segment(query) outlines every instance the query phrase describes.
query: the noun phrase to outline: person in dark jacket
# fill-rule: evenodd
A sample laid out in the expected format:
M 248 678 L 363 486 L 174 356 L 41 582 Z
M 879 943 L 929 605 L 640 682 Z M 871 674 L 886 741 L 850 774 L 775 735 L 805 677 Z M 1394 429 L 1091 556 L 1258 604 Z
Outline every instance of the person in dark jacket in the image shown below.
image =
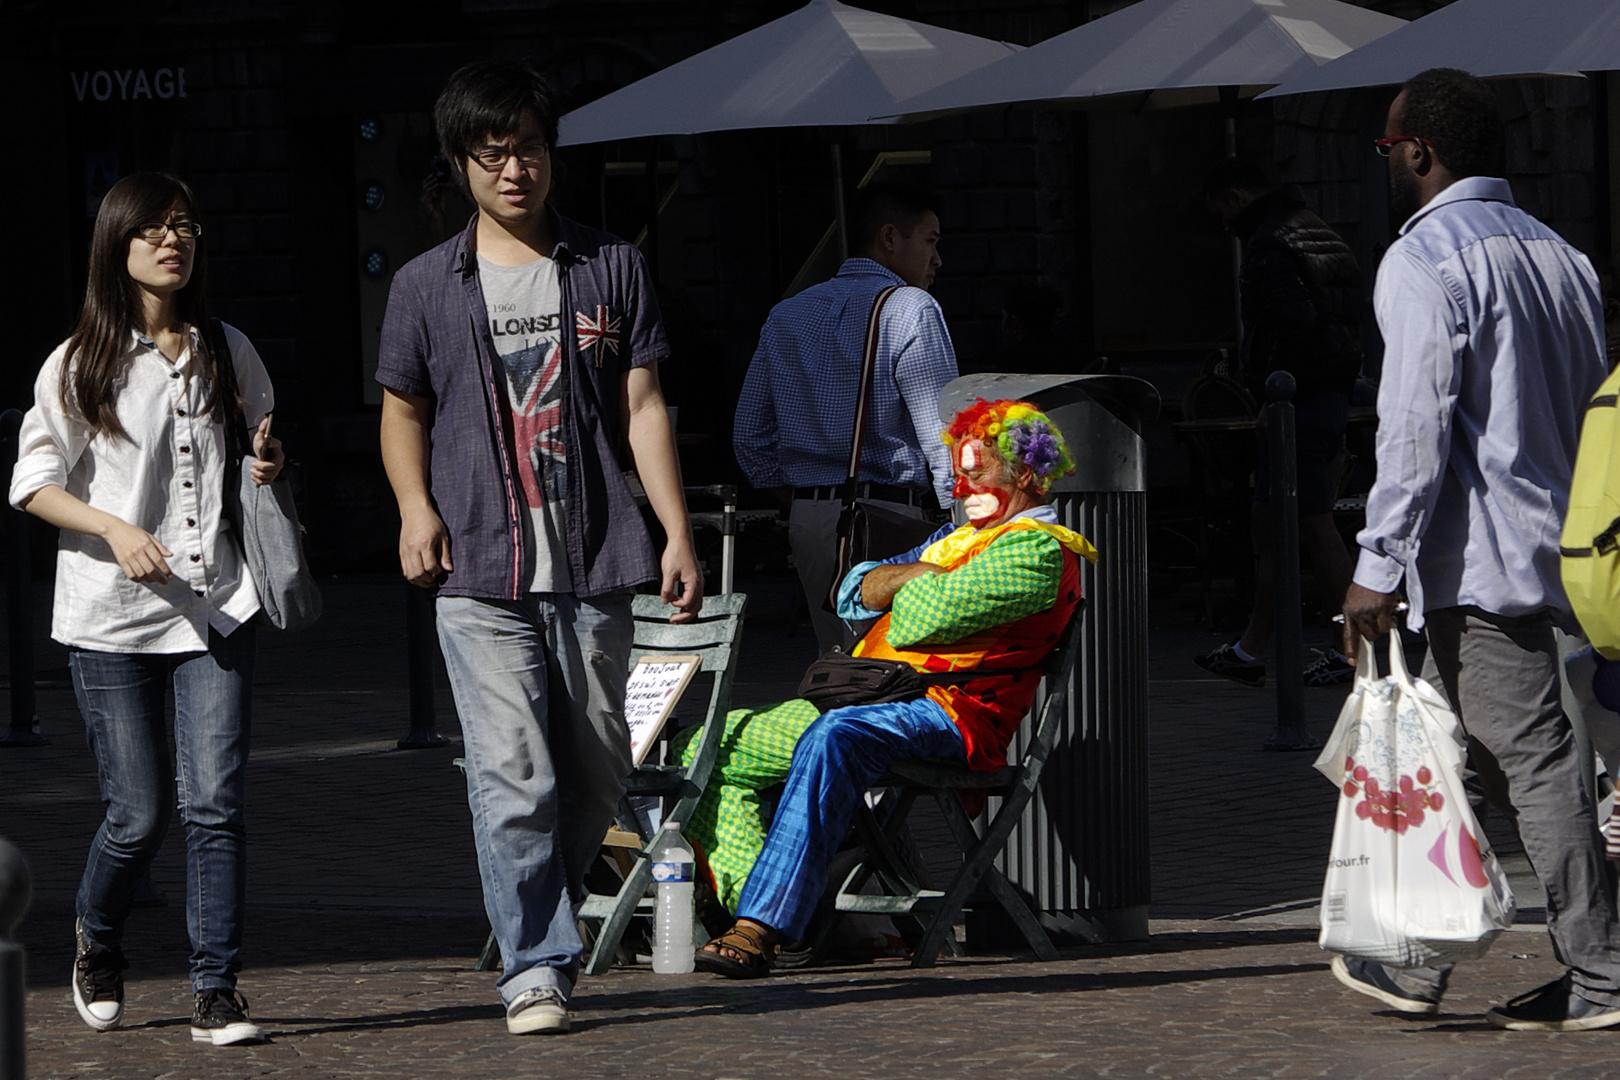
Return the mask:
M 1239 354 L 1241 379 L 1258 400 L 1264 398 L 1264 383 L 1273 372 L 1286 371 L 1294 377 L 1299 534 L 1309 552 L 1327 612 L 1336 611 L 1351 577 L 1348 551 L 1332 520 L 1333 489 L 1331 463 L 1343 438 L 1351 389 L 1359 373 L 1361 358 L 1357 326 L 1362 297 L 1360 268 L 1346 242 L 1307 207 L 1300 189 L 1290 184 L 1273 188 L 1258 165 L 1235 158 L 1220 163 L 1205 184 L 1205 202 L 1242 241 L 1240 293 L 1243 335 Z M 1270 479 L 1267 440 L 1260 431 L 1252 524 L 1257 550 L 1255 604 L 1242 638 L 1194 659 L 1204 669 L 1256 688 L 1265 684 L 1264 653 L 1273 628 L 1271 528 L 1269 510 Z M 1354 668 L 1331 646 L 1303 673 L 1307 685 L 1330 686 L 1350 680 Z

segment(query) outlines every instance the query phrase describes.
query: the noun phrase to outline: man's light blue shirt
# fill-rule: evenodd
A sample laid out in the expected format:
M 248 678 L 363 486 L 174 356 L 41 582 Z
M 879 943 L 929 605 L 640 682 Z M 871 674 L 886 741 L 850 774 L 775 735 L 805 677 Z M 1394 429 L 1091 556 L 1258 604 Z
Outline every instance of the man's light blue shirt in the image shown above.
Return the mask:
M 846 476 L 865 336 L 873 303 L 881 289 L 905 282 L 872 259 L 852 258 L 844 262 L 836 276 L 779 303 L 770 314 L 745 379 L 734 423 L 734 450 L 745 475 L 756 488 L 825 486 L 842 483 Z M 953 347 L 938 303 L 923 289 L 902 286 L 888 301 L 882 316 L 869 420 L 863 443 L 860 480 L 919 490 L 933 489 L 941 507 L 950 506 L 953 481 L 949 452 L 942 441 L 938 402 L 940 390 L 958 374 Z
M 1378 397 L 1377 480 L 1369 495 L 1355 582 L 1376 592 L 1393 592 L 1404 574 L 1411 607 L 1407 625 L 1420 630 L 1426 611 L 1467 605 L 1510 617 L 1547 609 L 1567 616 L 1569 605 L 1560 580 L 1559 541 L 1584 408 L 1606 373 L 1600 289 L 1589 260 L 1545 226 L 1516 207 L 1506 180 L 1474 176 L 1451 185 L 1405 223 L 1379 268 L 1373 301 L 1386 349 Z

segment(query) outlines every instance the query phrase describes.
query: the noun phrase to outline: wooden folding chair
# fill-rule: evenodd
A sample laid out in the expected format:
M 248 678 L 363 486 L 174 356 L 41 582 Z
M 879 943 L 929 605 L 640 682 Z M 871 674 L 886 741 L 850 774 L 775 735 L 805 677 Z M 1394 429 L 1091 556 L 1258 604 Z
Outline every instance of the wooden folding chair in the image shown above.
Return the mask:
M 959 763 L 925 759 L 897 762 L 875 786 L 900 789 L 899 798 L 883 823 L 864 801 L 857 808 L 853 824 L 862 855 L 836 894 L 836 911 L 884 914 L 915 919 L 922 931 L 911 966 L 932 967 L 942 950 L 958 956 L 961 951 L 953 933 L 956 917 L 981 883 L 1014 922 L 1040 960 L 1056 959 L 1055 947 L 1025 900 L 993 864 L 1036 789 L 1059 729 L 1072 684 L 1084 604 L 1082 600 L 1047 662 L 1043 691 L 1032 708 L 1033 730 L 1021 760 L 992 774 L 976 772 Z M 899 854 L 901 831 L 918 796 L 933 795 L 964 857 L 961 866 L 943 891 L 924 887 L 921 874 Z M 981 833 L 964 810 L 957 793 L 969 790 L 983 790 L 1001 799 Z M 860 890 L 874 877 L 884 891 L 867 895 Z
M 629 800 L 638 796 L 658 796 L 676 800 L 663 819 L 686 822 L 702 795 L 717 755 L 730 703 L 737 657 L 737 643 L 748 598 L 739 592 L 705 597 L 699 618 L 684 624 L 669 623 L 670 608 L 656 596 L 637 595 L 633 601 L 634 633 L 630 667 L 649 655 L 699 655 L 702 671 L 712 674 L 712 686 L 692 762 L 689 766 L 645 764 L 636 766 L 626 781 L 626 793 L 618 808 L 616 838 L 633 833 L 640 847 L 622 854 L 633 856 L 617 894 L 588 894 L 579 912 L 580 918 L 601 921 L 583 970 L 598 975 L 611 968 L 627 925 L 635 914 L 652 915 L 655 900 L 647 895 L 651 881 L 651 864 L 648 854 L 657 836 L 643 830 Z M 477 970 L 493 970 L 500 956 L 492 932 L 478 960 Z

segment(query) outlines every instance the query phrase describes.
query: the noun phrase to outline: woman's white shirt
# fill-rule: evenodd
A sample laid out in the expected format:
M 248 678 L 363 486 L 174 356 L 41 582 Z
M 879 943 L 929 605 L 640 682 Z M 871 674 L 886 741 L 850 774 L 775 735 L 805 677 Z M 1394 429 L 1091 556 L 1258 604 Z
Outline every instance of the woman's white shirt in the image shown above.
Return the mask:
M 66 342 L 50 355 L 35 381 L 35 403 L 24 418 L 8 500 L 17 508 L 42 487 L 54 484 L 93 507 L 150 532 L 174 555 L 167 561 L 175 577 L 163 586 L 129 581 L 102 537 L 65 530 L 60 533 L 51 636 L 69 646 L 120 653 L 176 653 L 206 650 L 209 626 L 228 635 L 260 609 L 256 588 L 227 522 L 222 519 L 225 469 L 228 463 L 222 419 L 199 417 L 210 387 L 201 379 L 184 376 L 200 337 L 193 329 L 188 349 L 172 364 L 145 335 L 131 335 L 129 369 L 117 388 L 116 411 L 129 439 L 96 434 L 76 411 L 64 412 L 58 390 Z M 261 358 L 246 337 L 228 324 L 224 329 L 251 430 L 274 406 L 273 389 Z

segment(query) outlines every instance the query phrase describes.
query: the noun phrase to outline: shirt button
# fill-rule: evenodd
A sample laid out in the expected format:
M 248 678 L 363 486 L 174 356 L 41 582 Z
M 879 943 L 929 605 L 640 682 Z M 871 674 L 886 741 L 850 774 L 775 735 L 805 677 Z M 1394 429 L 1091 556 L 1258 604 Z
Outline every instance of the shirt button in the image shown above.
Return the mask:
M 178 416 L 182 417 L 186 416 L 186 411 L 182 408 L 176 410 Z
M 202 598 L 205 594 L 204 590 L 195 590 L 195 595 Z
M 181 377 L 180 373 L 177 371 L 171 371 L 170 376 L 171 379 L 177 379 Z
M 196 527 L 196 520 L 188 517 L 187 522 L 187 527 Z
M 201 554 L 193 554 L 189 557 L 191 562 L 195 563 L 201 560 Z
M 188 480 L 182 482 L 183 488 L 189 489 L 193 487 L 193 482 Z
M 183 454 L 190 452 L 191 448 L 187 445 L 183 445 L 179 447 L 179 452 Z

